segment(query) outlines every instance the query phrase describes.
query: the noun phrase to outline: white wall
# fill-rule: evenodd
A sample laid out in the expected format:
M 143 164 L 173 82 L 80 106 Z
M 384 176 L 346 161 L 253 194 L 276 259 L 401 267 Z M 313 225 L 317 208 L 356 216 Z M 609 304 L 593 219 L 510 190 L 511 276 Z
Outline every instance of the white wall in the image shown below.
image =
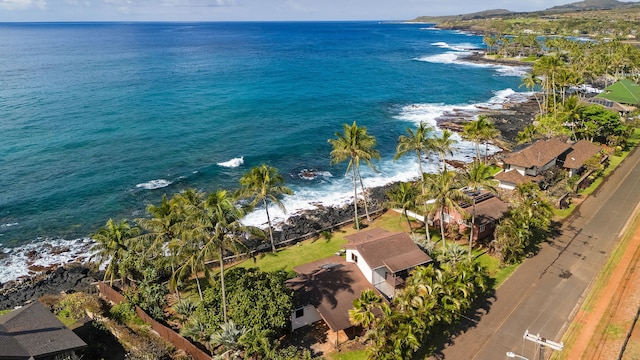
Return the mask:
M 346 254 L 346 262 L 354 262 L 352 258 L 354 254 L 358 258 L 357 265 L 361 272 L 369 282 L 373 284 L 373 273 L 370 267 L 362 257 L 358 251 L 353 249 L 347 249 Z
M 302 308 L 303 312 L 303 316 L 296 318 L 296 312 L 301 308 L 295 309 L 291 314 L 292 331 L 304 326 L 309 325 L 313 323 L 322 319 L 319 313 L 315 307 L 311 305 L 307 305 Z

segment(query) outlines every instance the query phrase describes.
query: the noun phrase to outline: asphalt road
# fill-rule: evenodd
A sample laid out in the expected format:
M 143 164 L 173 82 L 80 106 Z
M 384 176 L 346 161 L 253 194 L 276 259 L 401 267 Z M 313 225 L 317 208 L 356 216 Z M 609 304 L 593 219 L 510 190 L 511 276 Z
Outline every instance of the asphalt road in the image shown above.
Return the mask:
M 522 338 L 525 330 L 555 342 L 560 342 L 561 338 L 586 295 L 586 291 L 592 283 L 619 239 L 620 234 L 640 200 L 640 151 L 634 151 L 608 178 L 596 193 L 586 199 L 571 217 L 562 225 L 560 234 L 543 245 L 539 254 L 525 261 L 509 279 L 497 290 L 495 298 L 487 313 L 483 315 L 477 326 L 456 337 L 451 345 L 445 348 L 437 357 L 454 360 L 460 359 L 489 360 L 509 359 L 505 353 L 509 351 L 532 360 L 541 358 L 539 346 Z M 552 354 L 552 349 L 546 349 L 543 357 L 548 358 Z

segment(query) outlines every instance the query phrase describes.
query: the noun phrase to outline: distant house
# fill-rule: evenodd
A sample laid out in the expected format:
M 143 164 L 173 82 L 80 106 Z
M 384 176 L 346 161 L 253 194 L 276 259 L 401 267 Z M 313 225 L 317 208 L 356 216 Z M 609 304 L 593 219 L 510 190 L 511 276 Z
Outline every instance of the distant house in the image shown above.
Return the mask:
M 572 145 L 567 143 L 563 143 L 556 139 L 540 140 L 529 147 L 506 157 L 504 161 L 505 166 L 503 171 L 497 174 L 494 178 L 499 181 L 499 187 L 508 190 L 513 190 L 517 185 L 531 181 L 538 182 L 543 179 L 539 174 L 543 171 L 557 165 L 569 171 L 569 176 L 579 175 L 583 173 L 585 168 L 585 163 L 590 159 L 600 153 L 600 147 L 586 140 L 581 140 Z M 603 162 L 607 161 L 607 156 L 603 155 L 599 161 Z
M 87 347 L 86 343 L 56 318 L 44 305 L 37 301 L 0 316 L 0 360 L 49 360 L 60 356 L 73 355 L 75 351 Z
M 475 214 L 474 233 L 473 240 L 476 241 L 493 235 L 495 228 L 498 223 L 509 209 L 509 205 L 494 195 L 486 191 L 482 191 L 475 194 L 469 194 L 475 197 L 476 207 Z M 462 210 L 450 209 L 445 211 L 444 216 L 444 222 L 447 224 L 458 224 L 461 233 L 467 230 L 471 227 L 471 218 L 473 210 L 472 203 L 465 202 L 459 205 Z M 439 212 L 435 216 L 439 221 Z
M 396 289 L 402 286 L 410 270 L 419 265 L 423 265 L 431 261 L 430 257 L 423 252 L 411 239 L 407 234 L 389 232 L 382 229 L 370 229 L 346 237 L 348 241 L 345 256 L 334 256 L 293 268 L 299 276 L 286 282 L 295 291 L 297 307 L 291 315 L 292 330 L 323 320 L 333 332 L 338 332 L 352 327 L 349 318 L 348 310 L 353 309 L 353 300 L 359 297 L 362 291 L 369 289 L 384 295 L 388 299 L 394 296 Z
M 509 155 L 503 160 L 504 164 L 504 168 L 502 172 L 498 173 L 494 178 L 499 181 L 499 187 L 509 190 L 513 190 L 518 185 L 529 181 L 538 182 L 543 179 L 539 175 L 544 171 L 556 165 L 559 159 L 571 150 L 571 146 L 554 138 L 546 140 L 539 140 L 532 145 L 524 149 Z
M 605 88 L 602 93 L 586 100 L 587 103 L 599 104 L 609 110 L 616 111 L 623 115 L 627 114 L 640 107 L 640 86 L 629 79 L 625 78 Z

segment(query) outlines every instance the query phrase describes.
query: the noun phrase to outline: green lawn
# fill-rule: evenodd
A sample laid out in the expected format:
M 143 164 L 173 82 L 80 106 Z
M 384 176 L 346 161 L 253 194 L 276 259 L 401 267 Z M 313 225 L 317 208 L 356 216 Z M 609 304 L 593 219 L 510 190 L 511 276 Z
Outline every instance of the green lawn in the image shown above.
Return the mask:
M 290 247 L 280 250 L 274 254 L 270 252 L 259 255 L 254 259 L 249 259 L 237 265 L 246 268 L 257 267 L 264 271 L 269 271 L 284 270 L 288 272 L 293 272 L 293 267 L 331 256 L 344 247 L 347 242 L 344 238 L 345 233 L 336 232 L 330 240 L 320 239 L 315 239 L 304 241 Z
M 331 359 L 334 360 L 364 360 L 367 358 L 365 350 L 357 350 L 359 351 L 355 351 L 338 353 L 331 354 Z

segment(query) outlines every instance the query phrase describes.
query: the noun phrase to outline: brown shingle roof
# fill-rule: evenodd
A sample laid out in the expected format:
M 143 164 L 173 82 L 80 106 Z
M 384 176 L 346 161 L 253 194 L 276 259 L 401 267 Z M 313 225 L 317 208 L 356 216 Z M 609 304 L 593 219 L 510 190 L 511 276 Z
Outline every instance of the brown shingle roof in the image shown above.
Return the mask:
M 564 167 L 570 169 L 578 169 L 583 166 L 586 161 L 596 155 L 600 151 L 600 147 L 586 140 L 580 140 L 571 147 L 572 149 L 567 155 L 564 162 Z
M 570 145 L 553 138 L 554 139 L 540 140 L 528 147 L 520 151 L 511 154 L 504 159 L 504 163 L 528 168 L 537 167 L 542 167 L 565 152 L 570 149 Z
M 353 308 L 353 301 L 366 289 L 376 291 L 359 270 L 355 263 L 347 263 L 342 256 L 334 256 L 293 268 L 300 275 L 286 282 L 295 291 L 300 303 L 313 305 L 317 308 L 321 316 L 333 332 L 351 327 L 348 311 Z
M 350 239 L 346 247 L 352 249 L 356 249 L 372 270 L 386 265 L 393 273 L 429 262 L 432 259 L 422 251 L 411 239 L 407 233 L 394 233 L 388 232 L 382 233 L 377 229 L 363 231 Z M 359 244 L 356 240 L 360 240 Z
M 476 204 L 476 218 L 475 223 L 479 225 L 499 220 L 503 218 L 505 213 L 509 210 L 509 205 L 498 198 L 493 196 L 485 200 Z M 467 208 L 466 211 L 472 211 L 471 208 Z
M 18 359 L 58 354 L 67 351 L 82 348 L 87 346 L 83 341 L 62 323 L 43 305 L 37 301 L 21 308 L 0 316 L 0 359 Z
M 518 185 L 522 184 L 527 182 L 531 180 L 522 175 L 517 171 L 516 170 L 513 170 L 509 171 L 503 171 L 495 175 L 493 179 L 498 180 L 501 182 L 506 182 Z

